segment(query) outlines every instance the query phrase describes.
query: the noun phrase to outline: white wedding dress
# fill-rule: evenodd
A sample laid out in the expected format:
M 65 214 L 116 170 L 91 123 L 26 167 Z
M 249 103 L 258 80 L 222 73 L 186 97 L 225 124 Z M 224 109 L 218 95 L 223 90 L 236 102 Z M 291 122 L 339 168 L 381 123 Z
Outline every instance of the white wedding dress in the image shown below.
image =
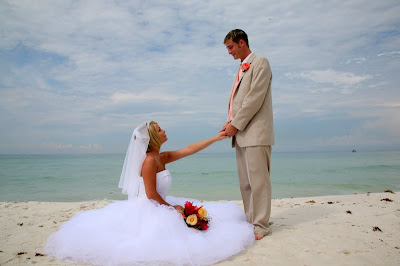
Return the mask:
M 183 206 L 187 200 L 198 206 L 204 205 L 210 218 L 209 229 L 205 231 L 200 231 L 187 227 L 181 215 L 173 208 L 148 200 L 145 193 L 143 183 L 140 186 L 139 197 L 124 201 L 116 201 L 101 209 L 80 212 L 61 226 L 60 230 L 54 233 L 48 238 L 45 252 L 50 256 L 56 257 L 62 260 L 75 263 L 85 263 L 99 265 L 202 265 L 216 263 L 240 252 L 254 243 L 254 237 L 253 226 L 247 222 L 243 212 L 235 202 L 200 202 L 196 200 L 166 196 L 168 190 L 171 183 L 171 176 L 168 170 L 157 173 L 157 191 L 170 204 Z

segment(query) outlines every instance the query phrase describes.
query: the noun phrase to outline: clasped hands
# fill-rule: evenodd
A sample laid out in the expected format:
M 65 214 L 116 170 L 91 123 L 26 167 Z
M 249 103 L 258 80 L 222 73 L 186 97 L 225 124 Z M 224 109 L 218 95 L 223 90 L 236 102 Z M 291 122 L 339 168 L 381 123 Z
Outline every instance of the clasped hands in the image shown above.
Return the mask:
M 231 137 L 235 135 L 237 132 L 238 131 L 236 127 L 233 126 L 230 122 L 226 122 L 223 126 L 220 132 L 225 132 L 225 134 L 227 137 Z

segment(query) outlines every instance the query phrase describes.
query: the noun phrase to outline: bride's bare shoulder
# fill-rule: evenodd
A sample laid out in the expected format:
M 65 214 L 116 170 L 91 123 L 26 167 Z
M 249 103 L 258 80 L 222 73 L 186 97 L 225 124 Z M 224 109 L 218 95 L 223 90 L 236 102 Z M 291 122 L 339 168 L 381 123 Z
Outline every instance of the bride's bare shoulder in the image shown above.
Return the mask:
M 155 168 L 157 165 L 157 161 L 154 155 L 147 153 L 142 166 L 142 169 L 149 168 Z

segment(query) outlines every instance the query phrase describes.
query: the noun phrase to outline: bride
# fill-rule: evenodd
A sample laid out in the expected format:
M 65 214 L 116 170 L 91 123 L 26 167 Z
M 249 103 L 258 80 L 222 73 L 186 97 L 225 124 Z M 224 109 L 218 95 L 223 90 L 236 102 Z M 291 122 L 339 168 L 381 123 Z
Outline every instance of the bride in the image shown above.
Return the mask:
M 235 202 L 200 202 L 194 199 L 181 198 L 166 196 L 172 181 L 171 175 L 164 165 L 172 162 L 202 150 L 215 142 L 226 138 L 223 131 L 214 137 L 188 146 L 182 149 L 175 151 L 160 152 L 161 145 L 168 140 L 164 130 L 155 122 L 142 124 L 134 130 L 125 159 L 119 185 L 123 193 L 128 194 L 128 201 L 116 201 L 101 209 L 80 212 L 61 226 L 60 230 L 54 233 L 48 238 L 45 251 L 49 255 L 68 262 L 101 265 L 200 265 L 216 263 L 240 252 L 254 243 L 254 237 L 253 226 L 247 222 L 243 212 Z M 188 227 L 181 215 L 186 200 L 199 207 L 201 206 L 208 211 L 208 229 L 203 231 Z

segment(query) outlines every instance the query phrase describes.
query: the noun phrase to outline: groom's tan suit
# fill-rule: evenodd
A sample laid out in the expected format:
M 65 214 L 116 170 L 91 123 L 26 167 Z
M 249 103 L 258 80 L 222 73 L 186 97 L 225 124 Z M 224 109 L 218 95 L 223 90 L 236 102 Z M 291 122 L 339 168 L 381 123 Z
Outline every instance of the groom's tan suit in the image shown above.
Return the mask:
M 240 187 L 247 219 L 251 223 L 255 226 L 255 233 L 265 235 L 269 233 L 269 221 L 271 209 L 270 159 L 271 153 L 271 147 L 274 143 L 273 118 L 271 87 L 272 74 L 268 60 L 253 53 L 246 62 L 250 65 L 249 69 L 242 72 L 236 90 L 232 90 L 233 95 L 232 108 L 232 113 L 233 117 L 231 124 L 238 130 L 232 141 L 232 146 L 236 148 L 237 163 Z

